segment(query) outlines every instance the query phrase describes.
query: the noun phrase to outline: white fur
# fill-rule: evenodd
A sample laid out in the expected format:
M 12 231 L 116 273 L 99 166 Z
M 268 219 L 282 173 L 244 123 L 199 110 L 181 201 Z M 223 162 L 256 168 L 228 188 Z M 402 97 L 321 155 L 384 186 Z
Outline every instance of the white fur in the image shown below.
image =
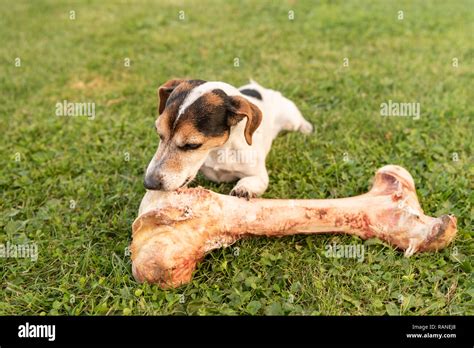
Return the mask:
M 221 182 L 226 182 L 240 179 L 232 191 L 237 194 L 245 192 L 252 196 L 259 196 L 266 190 L 269 181 L 265 161 L 273 140 L 281 130 L 299 131 L 305 134 L 311 133 L 313 128 L 311 124 L 305 120 L 295 104 L 279 92 L 263 87 L 251 80 L 250 84 L 240 87 L 239 90 L 247 88 L 257 90 L 262 96 L 262 100 L 242 94 L 232 86 L 219 82 L 206 83 L 196 88 L 203 87 L 198 91 L 193 91 L 188 98 L 191 103 L 197 99 L 201 94 L 216 88 L 221 88 L 229 95 L 239 95 L 245 98 L 258 107 L 263 114 L 262 121 L 252 137 L 252 146 L 248 145 L 244 137 L 245 119 L 232 128 L 228 141 L 222 146 L 211 151 L 200 169 L 203 174 L 212 181 Z M 239 153 L 249 153 L 253 156 L 242 156 L 243 161 L 222 161 L 224 153 L 234 154 Z M 251 161 L 246 160 L 251 157 Z

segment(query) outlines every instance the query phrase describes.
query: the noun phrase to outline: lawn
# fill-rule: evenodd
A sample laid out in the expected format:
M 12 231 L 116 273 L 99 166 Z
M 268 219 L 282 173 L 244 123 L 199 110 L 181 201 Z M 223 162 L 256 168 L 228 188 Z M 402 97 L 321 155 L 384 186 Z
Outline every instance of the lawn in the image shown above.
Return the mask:
M 0 243 L 37 243 L 39 259 L 0 258 L 0 314 L 54 315 L 271 314 L 312 315 L 474 315 L 473 252 L 473 89 L 473 43 L 474 1 L 144 1 L 110 1 L 2 1 L 0 28 L 0 119 L 2 138 L 0 145 Z M 225 81 L 239 87 L 252 78 L 264 86 L 278 90 L 295 102 L 316 130 L 311 136 L 291 132 L 276 139 L 267 161 L 270 183 L 266 198 L 335 198 L 365 193 L 377 168 L 390 163 L 405 166 L 414 176 L 423 210 L 432 217 L 452 212 L 458 217 L 459 236 L 451 246 L 437 253 L 417 254 L 410 258 L 380 241 L 340 235 L 297 236 L 278 239 L 250 238 L 209 254 L 196 270 L 193 282 L 173 291 L 134 282 L 127 247 L 131 240 L 131 227 L 144 192 L 143 173 L 159 142 L 154 130 L 158 86 L 174 76 Z M 56 117 L 56 102 L 95 102 L 96 117 Z M 379 105 L 389 101 L 420 103 L 420 117 L 382 117 Z M 363 245 L 365 252 L 362 262 L 354 259 L 326 257 L 325 246 L 334 245 Z M 200 175 L 195 184 L 228 194 L 233 184 L 213 184 Z

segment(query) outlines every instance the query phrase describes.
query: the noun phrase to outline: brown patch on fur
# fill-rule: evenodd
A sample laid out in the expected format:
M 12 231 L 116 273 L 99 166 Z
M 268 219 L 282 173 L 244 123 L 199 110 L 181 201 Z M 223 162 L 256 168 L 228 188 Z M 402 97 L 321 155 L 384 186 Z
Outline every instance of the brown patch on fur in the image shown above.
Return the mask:
M 228 133 L 226 133 L 222 135 L 222 136 L 206 138 L 206 140 L 203 144 L 202 148 L 204 149 L 208 149 L 218 147 L 223 145 L 228 139 L 230 134 Z
M 187 122 L 180 124 L 179 129 L 176 129 L 173 137 L 175 141 L 176 145 L 181 146 L 189 142 L 194 143 L 201 143 L 202 145 L 199 149 L 193 151 L 206 150 L 213 148 L 218 147 L 224 144 L 227 140 L 229 136 L 229 133 L 226 133 L 221 136 L 206 137 L 205 135 L 198 131 L 192 123 Z
M 232 107 L 231 111 L 234 115 L 229 117 L 228 121 L 230 126 L 234 125 L 241 121 L 245 117 L 247 117 L 247 121 L 244 132 L 245 137 L 248 144 L 251 145 L 252 143 L 252 136 L 253 134 L 260 124 L 262 120 L 262 114 L 259 108 L 255 105 L 244 98 L 239 96 L 235 96 L 230 98 L 231 99 Z
M 221 146 L 226 142 L 229 136 L 229 132 L 219 137 L 207 137 L 197 131 L 191 123 L 184 123 L 179 127 L 179 131 L 174 132 L 174 134 L 169 135 L 169 128 L 164 126 L 168 122 L 167 118 L 163 118 L 163 124 L 159 124 L 159 129 L 166 129 L 164 133 L 165 138 L 160 145 L 158 150 L 155 156 L 159 159 L 165 158 L 163 170 L 174 172 L 180 172 L 189 160 L 194 156 L 198 156 L 209 149 Z M 182 146 L 189 142 L 192 143 L 201 143 L 202 146 L 194 150 L 187 151 L 179 149 L 179 146 Z
M 189 92 L 200 83 L 196 80 L 181 80 L 171 80 L 167 82 L 158 89 L 159 101 L 159 105 L 158 109 L 159 115 L 156 125 L 159 132 L 164 135 L 165 133 L 170 137 L 172 136 L 174 124 L 179 112 L 179 107 Z M 160 118 L 163 118 L 162 124 L 158 123 Z M 167 106 L 168 99 L 170 102 Z
M 170 95 L 174 90 L 174 89 L 180 85 L 180 84 L 185 83 L 185 80 L 181 79 L 173 79 L 166 82 L 166 83 L 159 87 L 158 91 L 159 103 L 158 111 L 160 115 L 163 111 L 164 111 L 166 103 Z
M 167 155 L 166 158 L 163 168 L 164 171 L 169 172 L 177 173 L 183 170 L 183 162 L 181 159 L 182 154 L 175 150 L 170 150 Z
M 189 142 L 196 143 L 203 143 L 206 139 L 191 123 L 188 122 L 184 123 L 180 123 L 179 128 L 175 130 L 173 138 L 177 146 L 181 146 Z
M 167 112 L 165 112 L 155 121 L 155 125 L 158 133 L 159 134 L 163 135 L 164 139 L 168 139 L 171 135 L 170 130 L 170 120 Z
M 219 96 L 218 95 L 211 92 L 212 93 L 207 93 L 202 96 L 202 97 L 206 103 L 207 104 L 216 106 L 224 104 L 223 103 L 223 99 Z
M 180 83 L 174 88 L 178 94 L 178 92 L 181 92 L 188 91 L 195 87 L 196 86 L 186 80 L 180 80 Z

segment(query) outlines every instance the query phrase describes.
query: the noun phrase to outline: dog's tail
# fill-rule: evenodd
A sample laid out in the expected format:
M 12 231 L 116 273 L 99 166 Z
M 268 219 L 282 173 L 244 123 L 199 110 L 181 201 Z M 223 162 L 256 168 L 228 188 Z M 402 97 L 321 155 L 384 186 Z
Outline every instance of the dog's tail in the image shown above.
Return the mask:
M 261 87 L 263 88 L 260 84 L 251 78 L 249 78 L 249 83 L 253 85 L 258 85 L 256 86 Z

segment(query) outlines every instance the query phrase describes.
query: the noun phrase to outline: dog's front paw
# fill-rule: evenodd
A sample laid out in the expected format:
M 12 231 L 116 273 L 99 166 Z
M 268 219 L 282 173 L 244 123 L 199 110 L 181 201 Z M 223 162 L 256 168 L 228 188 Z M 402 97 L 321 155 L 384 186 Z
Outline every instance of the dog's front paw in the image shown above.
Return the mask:
M 257 197 L 257 194 L 254 193 L 249 191 L 247 188 L 241 186 L 237 186 L 233 188 L 230 193 L 231 196 L 235 196 L 240 198 L 244 198 L 248 200 L 251 198 L 253 198 Z

